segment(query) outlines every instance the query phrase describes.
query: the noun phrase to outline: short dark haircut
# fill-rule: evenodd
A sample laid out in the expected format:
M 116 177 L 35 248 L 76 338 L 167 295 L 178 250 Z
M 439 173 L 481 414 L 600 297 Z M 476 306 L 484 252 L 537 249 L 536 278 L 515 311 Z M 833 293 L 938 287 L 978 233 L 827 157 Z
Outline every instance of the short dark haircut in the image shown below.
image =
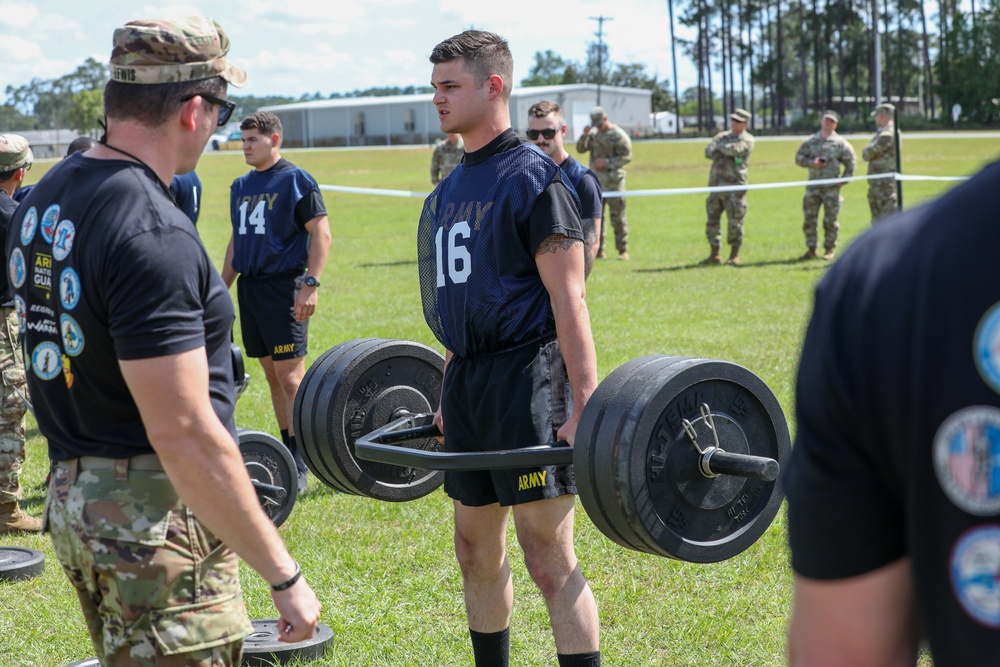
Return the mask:
M 163 124 L 181 108 L 183 98 L 201 93 L 221 98 L 226 92 L 227 83 L 220 77 L 213 77 L 205 80 L 154 84 L 144 84 L 124 83 L 112 80 L 107 83 L 104 90 L 104 109 L 106 117 L 121 120 L 133 119 L 149 127 L 157 127 Z
M 257 129 L 261 134 L 268 135 L 277 134 L 283 137 L 283 128 L 279 117 L 274 113 L 267 111 L 259 111 L 250 115 L 243 120 L 240 125 L 240 130 Z
M 6 171 L 0 171 L 0 183 L 4 183 L 12 179 L 20 167 L 17 168 L 12 170 Z
M 562 109 L 558 103 L 551 101 L 541 101 L 531 106 L 528 111 L 528 116 L 531 117 L 542 118 L 550 114 L 555 114 L 562 118 L 563 118 Z
M 506 40 L 495 33 L 476 30 L 468 30 L 443 41 L 435 46 L 430 57 L 430 63 L 435 64 L 447 63 L 460 58 L 464 60 L 466 70 L 470 72 L 479 87 L 494 75 L 500 76 L 503 82 L 501 96 L 504 101 L 509 100 L 512 88 L 513 72 L 513 58 Z
M 69 157 L 75 153 L 88 150 L 97 144 L 98 142 L 91 137 L 85 136 L 81 136 L 72 141 L 67 148 L 66 157 Z

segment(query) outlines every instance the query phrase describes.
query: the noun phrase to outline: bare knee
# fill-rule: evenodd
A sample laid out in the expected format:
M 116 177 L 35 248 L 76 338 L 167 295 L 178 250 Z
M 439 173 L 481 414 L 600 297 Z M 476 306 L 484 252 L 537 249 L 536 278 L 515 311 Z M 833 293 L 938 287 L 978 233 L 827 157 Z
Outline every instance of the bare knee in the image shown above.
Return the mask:
M 456 558 L 463 575 L 474 577 L 481 577 L 494 575 L 502 570 L 506 557 L 505 551 L 502 542 L 469 539 L 456 531 L 454 542 Z
M 575 555 L 571 547 L 568 552 L 557 547 L 553 548 L 549 544 L 543 548 L 524 547 L 524 558 L 526 568 L 532 580 L 545 598 L 549 599 L 565 589 L 566 584 L 575 576 L 581 576 Z

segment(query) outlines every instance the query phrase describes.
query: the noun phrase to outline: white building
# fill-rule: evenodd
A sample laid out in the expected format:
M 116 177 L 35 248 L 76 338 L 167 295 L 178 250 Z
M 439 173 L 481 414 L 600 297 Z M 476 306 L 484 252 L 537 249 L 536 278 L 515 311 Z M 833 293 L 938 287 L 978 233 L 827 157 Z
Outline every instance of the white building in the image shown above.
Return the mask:
M 347 98 L 296 103 L 261 108 L 279 115 L 284 129 L 283 144 L 288 147 L 309 147 L 428 144 L 444 136 L 440 129 L 432 94 Z M 597 86 L 593 84 L 569 84 L 543 87 L 514 88 L 510 101 L 511 120 L 514 129 L 520 133 L 526 129 L 528 108 L 534 103 L 545 100 L 555 101 L 562 107 L 568 128 L 567 141 L 575 141 L 584 127 L 590 124 L 590 111 L 597 103 Z M 610 120 L 624 129 L 635 138 L 653 133 L 650 118 L 652 92 L 648 90 L 602 86 L 600 90 L 601 102 Z
M 652 126 L 653 132 L 660 135 L 675 134 L 678 132 L 678 117 L 674 112 L 666 111 L 663 111 L 650 114 L 650 118 Z M 684 125 L 682 121 L 680 125 L 682 129 Z

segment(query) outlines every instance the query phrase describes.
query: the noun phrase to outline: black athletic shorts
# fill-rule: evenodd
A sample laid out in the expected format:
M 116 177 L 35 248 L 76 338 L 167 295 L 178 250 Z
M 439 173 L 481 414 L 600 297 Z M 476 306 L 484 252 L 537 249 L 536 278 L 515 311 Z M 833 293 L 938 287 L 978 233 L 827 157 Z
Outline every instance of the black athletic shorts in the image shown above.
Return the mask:
M 553 442 L 558 429 L 567 419 L 573 403 L 565 365 L 557 341 L 553 340 L 499 354 L 470 359 L 454 356 L 449 363 L 444 381 L 442 412 L 445 436 L 444 451 L 492 451 L 502 449 L 515 449 Z M 488 471 L 446 472 L 444 489 L 449 496 L 467 506 L 482 506 L 498 503 L 508 506 L 576 493 L 572 465 Z
M 295 298 L 302 286 L 302 274 L 252 278 L 241 275 L 236 283 L 244 353 L 250 358 L 270 357 L 276 361 L 297 358 L 307 355 L 308 321 L 296 321 L 294 315 Z

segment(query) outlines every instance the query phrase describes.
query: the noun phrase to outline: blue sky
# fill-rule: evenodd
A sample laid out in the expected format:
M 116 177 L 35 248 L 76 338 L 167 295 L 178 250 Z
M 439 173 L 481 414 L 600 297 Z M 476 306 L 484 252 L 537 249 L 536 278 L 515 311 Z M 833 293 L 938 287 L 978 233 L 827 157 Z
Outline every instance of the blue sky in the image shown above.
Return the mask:
M 604 23 L 604 33 L 613 63 L 640 62 L 661 79 L 672 77 L 667 0 L 567 0 L 547 4 L 523 0 L 239 0 L 152 4 L 134 0 L 0 0 L 0 90 L 28 83 L 32 78 L 51 79 L 71 72 L 88 57 L 106 62 L 114 29 L 131 19 L 203 13 L 217 20 L 232 37 L 231 57 L 248 71 L 249 82 L 238 94 L 294 96 L 309 93 L 347 92 L 377 86 L 423 85 L 429 81 L 431 67 L 426 57 L 437 42 L 469 27 L 495 31 L 508 38 L 515 58 L 515 85 L 528 74 L 535 52 L 550 49 L 567 59 L 584 61 L 587 42 L 595 40 L 598 24 L 589 18 L 603 15 L 612 19 Z M 694 69 L 681 57 L 678 64 L 681 90 L 696 84 Z

